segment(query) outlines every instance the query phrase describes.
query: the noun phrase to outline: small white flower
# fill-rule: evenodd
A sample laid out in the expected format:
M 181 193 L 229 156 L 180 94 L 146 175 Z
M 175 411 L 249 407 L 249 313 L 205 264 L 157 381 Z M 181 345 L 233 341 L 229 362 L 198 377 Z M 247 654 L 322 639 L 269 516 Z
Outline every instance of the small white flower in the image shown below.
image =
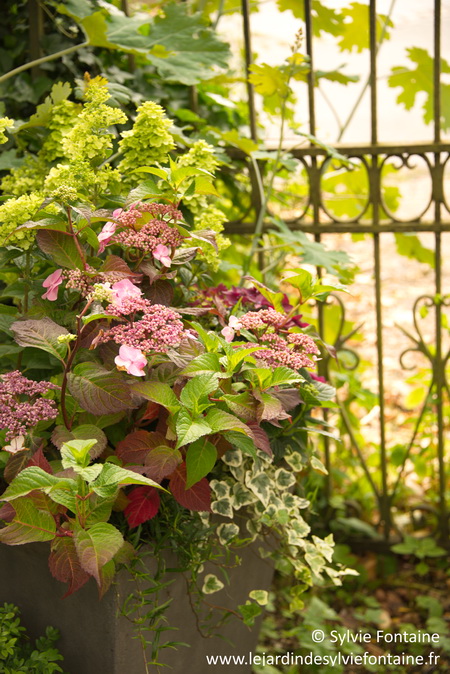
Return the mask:
M 3 450 L 13 454 L 28 449 L 24 446 L 25 440 L 25 436 L 19 435 L 11 440 L 9 445 L 3 446 Z

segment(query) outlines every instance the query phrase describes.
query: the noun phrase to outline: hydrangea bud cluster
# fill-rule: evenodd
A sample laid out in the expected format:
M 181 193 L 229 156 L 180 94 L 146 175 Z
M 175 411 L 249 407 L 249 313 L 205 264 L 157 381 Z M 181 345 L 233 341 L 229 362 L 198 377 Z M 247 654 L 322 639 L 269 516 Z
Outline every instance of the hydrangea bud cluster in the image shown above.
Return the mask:
M 285 316 L 274 309 L 270 308 L 257 311 L 248 312 L 239 318 L 243 329 L 254 330 L 267 329 L 268 327 L 272 327 L 278 329 L 284 326 L 286 322 L 286 316 Z
M 153 304 L 148 300 L 138 297 L 124 298 L 118 305 L 109 305 L 106 310 L 109 314 L 122 315 L 126 312 L 143 311 L 142 319 L 128 323 L 115 326 L 104 332 L 96 339 L 96 344 L 101 344 L 112 340 L 120 345 L 124 345 L 138 349 L 144 354 L 155 353 L 165 353 L 169 348 L 178 346 L 185 336 L 185 330 L 177 312 L 163 305 Z
M 49 382 L 37 382 L 27 379 L 18 371 L 14 371 L 1 376 L 0 387 L 0 428 L 7 429 L 6 440 L 9 441 L 17 436 L 24 435 L 40 421 L 56 419 L 58 412 L 55 402 L 46 398 L 38 397 L 58 387 Z M 23 400 L 21 396 L 27 396 L 29 400 Z
M 144 226 L 138 231 L 131 229 L 123 230 L 112 237 L 113 241 L 127 248 L 136 248 L 142 251 L 149 252 L 154 252 L 159 245 L 163 245 L 169 248 L 174 249 L 178 247 L 183 239 L 180 233 L 174 228 L 169 226 L 166 222 L 158 220 L 153 220 Z
M 272 367 L 285 366 L 294 370 L 298 370 L 305 367 L 314 367 L 314 362 L 308 353 L 318 353 L 317 347 L 311 338 L 306 335 L 301 335 L 314 343 L 315 351 L 296 351 L 296 344 L 293 349 L 288 342 L 279 335 L 271 333 L 264 335 L 263 340 L 271 347 L 265 350 L 258 351 L 256 355 L 258 359 L 262 360 L 267 366 Z M 312 348 L 308 341 L 309 350 Z

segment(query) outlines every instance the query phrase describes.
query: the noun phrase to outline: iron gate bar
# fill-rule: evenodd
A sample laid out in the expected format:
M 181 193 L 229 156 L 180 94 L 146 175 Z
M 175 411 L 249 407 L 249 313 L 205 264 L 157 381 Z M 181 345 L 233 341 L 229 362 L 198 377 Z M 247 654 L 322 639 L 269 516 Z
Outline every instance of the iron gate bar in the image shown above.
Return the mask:
M 440 529 L 441 539 L 447 542 L 449 531 L 446 497 L 446 476 L 445 461 L 443 405 L 444 371 L 442 367 L 442 307 L 439 299 L 436 303 L 435 315 L 436 319 L 436 358 L 434 367 L 436 380 L 436 406 L 438 430 L 439 493 Z M 434 5 L 434 128 L 434 139 L 436 143 L 440 143 L 441 137 L 441 91 L 440 87 L 441 67 L 441 0 L 435 0 Z M 436 297 L 440 297 L 442 293 L 442 240 L 441 231 L 436 231 L 435 236 L 435 277 Z M 435 202 L 435 220 L 438 225 L 441 221 L 441 199 L 443 195 L 438 191 L 433 194 Z M 440 168 L 440 153 L 435 152 L 435 166 Z
M 375 301 L 377 368 L 379 398 L 380 454 L 381 486 L 376 486 L 350 426 L 348 430 L 349 436 L 378 504 L 385 541 L 389 541 L 393 527 L 391 512 L 392 503 L 406 466 L 401 466 L 394 484 L 390 489 L 388 477 L 388 454 L 385 424 L 385 390 L 383 360 L 382 283 L 381 233 L 434 233 L 435 255 L 435 297 L 425 296 L 416 300 L 414 312 L 420 300 L 426 299 L 435 311 L 435 353 L 428 358 L 432 367 L 433 377 L 430 389 L 434 387 L 435 397 L 433 401 L 437 426 L 437 451 L 439 492 L 438 523 L 441 541 L 447 541 L 449 532 L 448 509 L 446 499 L 447 480 L 445 458 L 443 393 L 445 389 L 450 395 L 444 371 L 450 355 L 442 356 L 442 234 L 450 231 L 450 195 L 446 201 L 444 190 L 444 173 L 446 166 L 450 166 L 450 144 L 441 141 L 441 0 L 434 0 L 433 69 L 434 141 L 422 143 L 378 143 L 377 86 L 377 25 L 376 0 L 369 0 L 368 10 L 370 76 L 370 144 L 340 144 L 335 147 L 345 158 L 358 159 L 367 172 L 368 192 L 366 205 L 357 216 L 346 221 L 339 220 L 326 208 L 321 189 L 321 181 L 329 162 L 327 150 L 312 144 L 287 150 L 301 162 L 307 174 L 309 188 L 308 201 L 300 216 L 286 221 L 290 229 L 313 234 L 316 241 L 320 241 L 323 234 L 344 233 L 366 233 L 372 235 L 375 284 Z M 414 155 L 423 159 L 428 169 L 431 183 L 431 198 L 425 209 L 415 218 L 403 221 L 395 217 L 384 202 L 382 188 L 382 173 L 387 161 L 396 157 L 406 168 L 412 168 L 408 162 Z M 309 127 L 310 135 L 316 135 L 312 0 L 304 0 L 306 52 L 310 60 L 310 70 L 307 76 Z M 242 0 L 242 4 L 247 74 L 252 61 L 251 46 L 250 14 L 248 0 Z M 254 222 L 245 221 L 245 215 L 243 219 L 229 222 L 226 227 L 227 233 L 254 234 Z M 253 87 L 248 87 L 248 98 L 251 134 L 255 140 L 257 123 Z M 426 400 L 416 420 L 414 432 L 407 446 L 407 457 L 413 448 L 426 408 Z M 230 158 L 249 162 L 247 154 L 235 148 L 227 148 Z M 317 307 L 319 332 L 324 334 L 325 306 L 319 303 Z M 326 468 L 332 468 L 329 439 L 324 437 L 323 442 Z M 433 222 L 423 219 L 434 205 Z M 326 492 L 330 497 L 332 485 L 330 476 L 327 481 Z M 372 212 L 370 220 L 365 216 L 369 208 Z M 269 217 L 264 229 L 270 229 Z M 343 409 L 342 414 L 345 425 L 346 415 Z M 442 204 L 446 210 L 444 217 Z

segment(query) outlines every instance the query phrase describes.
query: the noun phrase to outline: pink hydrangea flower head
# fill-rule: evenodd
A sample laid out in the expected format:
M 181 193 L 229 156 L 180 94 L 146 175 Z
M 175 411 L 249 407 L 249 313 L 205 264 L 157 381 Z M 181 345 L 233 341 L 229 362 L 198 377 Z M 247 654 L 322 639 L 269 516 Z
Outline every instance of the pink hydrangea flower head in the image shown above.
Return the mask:
M 127 371 L 127 373 L 136 376 L 145 376 L 145 372 L 143 370 L 147 364 L 147 360 L 141 350 L 130 346 L 122 345 L 119 350 L 119 354 L 115 359 L 115 363 L 119 369 L 123 369 Z
M 51 301 L 57 300 L 58 290 L 59 286 L 63 280 L 63 269 L 58 269 L 47 277 L 42 284 L 44 288 L 47 288 L 47 290 L 42 296 L 43 299 L 47 299 Z
M 124 279 L 115 283 L 112 287 L 113 294 L 114 298 L 114 302 L 119 304 L 125 300 L 129 299 L 138 298 L 142 296 L 142 291 L 128 279 Z
M 117 224 L 109 220 L 103 227 L 101 231 L 98 236 L 98 240 L 100 244 L 98 251 L 100 253 L 104 252 L 106 247 L 114 235 L 117 227 Z
M 170 267 L 172 262 L 170 255 L 170 251 L 168 247 L 162 244 L 158 244 L 154 250 L 152 254 L 155 259 L 160 261 L 165 267 Z

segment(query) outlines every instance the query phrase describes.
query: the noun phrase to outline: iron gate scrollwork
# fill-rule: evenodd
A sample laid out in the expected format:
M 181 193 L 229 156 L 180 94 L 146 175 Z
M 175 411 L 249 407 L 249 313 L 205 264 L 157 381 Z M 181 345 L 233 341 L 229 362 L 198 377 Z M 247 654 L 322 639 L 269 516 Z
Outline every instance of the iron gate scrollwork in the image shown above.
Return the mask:
M 373 248 L 377 367 L 379 402 L 379 466 L 381 477 L 378 485 L 373 477 L 347 417 L 345 408 L 341 406 L 342 420 L 379 506 L 380 522 L 386 540 L 390 540 L 395 530 L 392 515 L 392 505 L 404 475 L 406 462 L 412 451 L 426 410 L 434 409 L 436 425 L 439 500 L 435 507 L 440 539 L 448 542 L 449 516 L 447 500 L 448 471 L 445 465 L 445 440 L 444 395 L 450 396 L 450 388 L 444 372 L 450 356 L 443 346 L 443 310 L 448 303 L 442 288 L 442 236 L 450 230 L 450 204 L 444 195 L 444 171 L 450 164 L 450 145 L 441 140 L 441 0 L 434 0 L 433 122 L 434 128 L 434 142 L 418 144 L 379 144 L 377 110 L 377 69 L 376 0 L 369 1 L 371 143 L 366 145 L 336 147 L 338 151 L 365 172 L 368 189 L 365 203 L 354 217 L 345 220 L 336 216 L 327 204 L 322 185 L 330 161 L 325 150 L 317 145 L 288 151 L 302 163 L 308 186 L 307 201 L 297 216 L 286 221 L 291 229 L 311 233 L 318 242 L 324 234 L 347 233 L 363 233 L 371 236 Z M 386 387 L 383 363 L 382 258 L 382 237 L 384 233 L 405 233 L 430 232 L 434 238 L 434 293 L 420 296 L 412 307 L 414 332 L 407 332 L 411 345 L 399 358 L 405 368 L 407 353 L 419 352 L 428 360 L 433 374 L 426 397 L 415 419 L 411 437 L 406 447 L 405 458 L 394 480 L 389 475 L 389 454 L 385 420 L 386 415 L 385 402 Z M 431 187 L 429 199 L 414 219 L 402 219 L 391 212 L 384 196 L 382 175 L 389 162 L 397 168 L 411 168 L 418 160 L 426 167 Z M 308 79 L 309 130 L 312 135 L 316 133 L 314 78 L 314 60 L 311 0 L 304 0 L 306 50 L 311 63 Z M 421 333 L 417 318 L 421 304 L 434 312 L 434 343 L 431 349 Z M 251 43 L 249 1 L 242 0 L 243 21 L 247 71 L 251 64 Z M 248 83 L 248 93 L 251 136 L 256 140 L 257 124 L 252 85 Z M 228 232 L 253 233 L 255 223 L 235 222 L 228 225 Z M 329 438 L 324 438 L 325 465 L 332 475 L 332 456 Z M 327 308 L 318 303 L 319 326 L 323 329 Z M 336 347 L 345 350 L 346 336 L 338 334 Z M 328 496 L 334 485 L 328 480 Z M 342 313 L 346 307 L 339 299 Z M 355 170 L 351 165 L 343 170 Z

